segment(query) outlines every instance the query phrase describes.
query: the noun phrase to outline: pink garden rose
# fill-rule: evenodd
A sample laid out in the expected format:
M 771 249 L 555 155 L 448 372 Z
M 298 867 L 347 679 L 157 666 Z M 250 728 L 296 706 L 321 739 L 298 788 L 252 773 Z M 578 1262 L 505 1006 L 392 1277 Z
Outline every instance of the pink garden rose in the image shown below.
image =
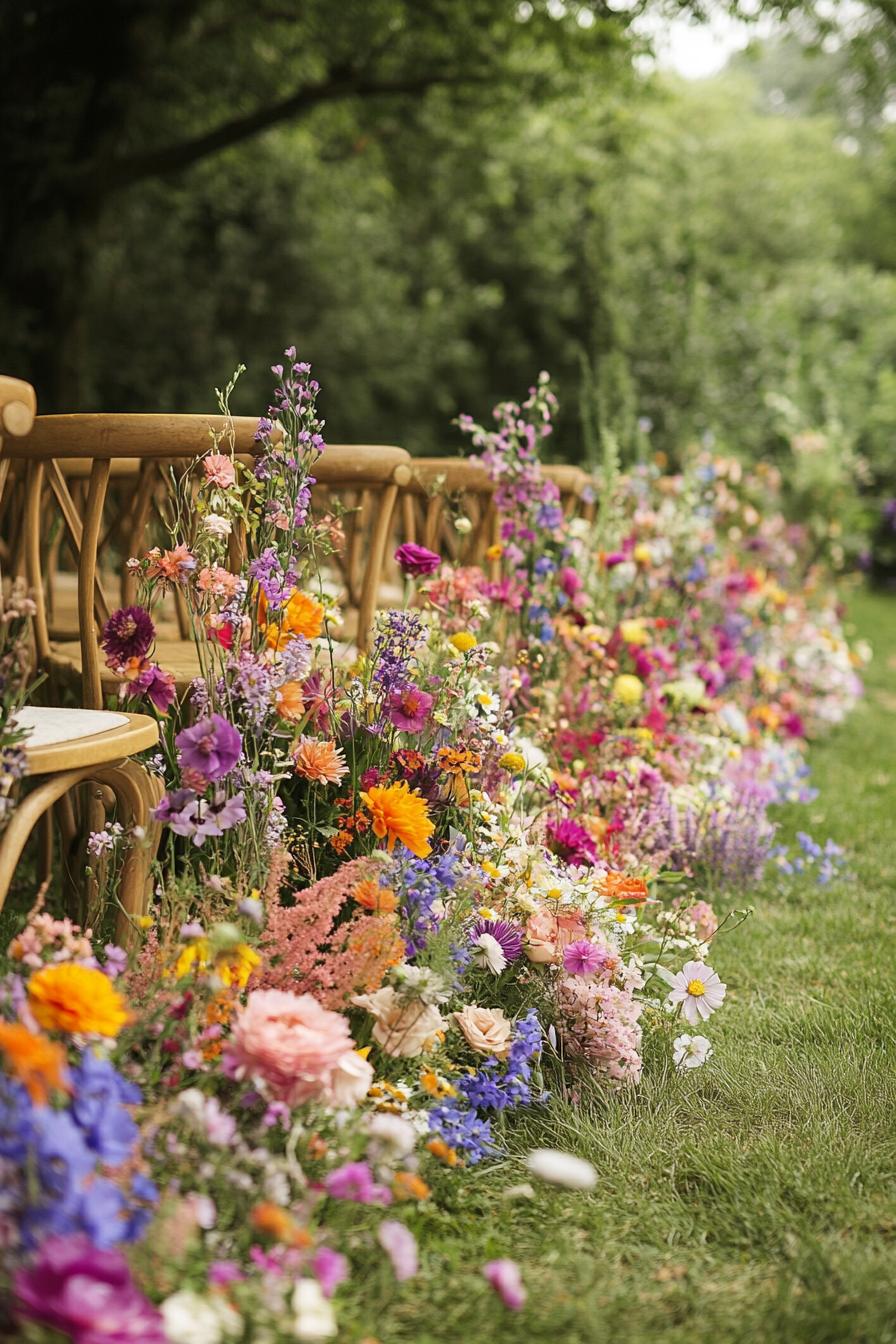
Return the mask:
M 525 931 L 524 954 L 533 963 L 558 963 L 563 952 L 570 944 L 587 938 L 587 931 L 580 912 L 576 910 L 568 910 L 558 916 L 543 906 L 535 911 L 527 921 Z
M 269 1097 L 293 1107 L 315 1099 L 338 1106 L 356 1104 L 366 1093 L 374 1072 L 355 1052 L 347 1020 L 340 1014 L 322 1007 L 312 995 L 276 990 L 254 990 L 235 1021 L 228 1060 L 237 1077 L 248 1077 L 265 1085 Z

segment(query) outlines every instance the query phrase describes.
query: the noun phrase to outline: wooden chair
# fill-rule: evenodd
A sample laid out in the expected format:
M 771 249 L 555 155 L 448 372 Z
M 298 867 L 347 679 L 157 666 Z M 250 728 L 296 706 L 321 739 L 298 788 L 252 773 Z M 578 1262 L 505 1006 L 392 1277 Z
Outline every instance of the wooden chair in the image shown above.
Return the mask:
M 127 460 L 137 465 L 140 483 L 128 547 L 139 553 L 141 539 L 137 534 L 149 515 L 154 479 L 148 469 L 175 462 L 185 466 L 209 448 L 209 429 L 222 432 L 231 424 L 237 453 L 245 464 L 252 464 L 257 422 L 254 418 L 160 414 L 152 415 L 72 415 L 37 417 L 29 435 L 14 450 L 27 464 L 25 524 L 29 573 L 33 587 L 44 589 L 40 536 L 45 481 L 54 495 L 78 563 L 78 639 L 52 640 L 45 605 L 40 605 L 34 628 L 39 658 L 52 677 L 79 690 L 84 707 L 101 709 L 105 696 L 116 694 L 120 680 L 103 665 L 98 643 L 98 629 L 108 614 L 109 604 L 99 579 L 97 555 L 103 524 L 103 511 L 113 466 Z M 343 490 L 368 494 L 367 533 L 357 526 L 351 534 L 354 565 L 362 574 L 354 592 L 357 602 L 356 646 L 365 648 L 377 601 L 377 591 L 398 490 L 410 475 L 408 454 L 398 447 L 330 445 L 315 466 L 316 492 L 336 496 Z M 184 691 L 201 670 L 195 644 L 185 632 L 169 636 L 159 633 L 153 657 L 174 676 L 179 691 Z M 82 517 L 69 491 L 66 469 L 70 462 L 78 464 L 73 474 L 83 474 L 85 461 L 91 465 Z
M 149 814 L 164 792 L 160 780 L 130 758 L 158 744 L 158 726 L 154 718 L 144 715 L 25 706 L 16 717 L 19 724 L 32 730 L 24 745 L 27 765 L 26 778 L 35 785 L 20 801 L 0 837 L 0 909 L 29 836 L 56 804 L 70 804 L 70 791 L 84 782 L 110 791 L 118 805 L 118 819 L 126 829 L 143 828 L 144 841 L 128 846 L 121 876 L 116 936 L 125 941 L 133 930 L 132 918 L 145 910 L 149 892 L 150 867 L 159 831 Z M 35 421 L 36 399 L 32 387 L 18 380 L 0 377 L 0 460 L 0 490 L 8 479 L 11 461 L 29 458 L 23 447 Z M 41 590 L 35 586 L 36 626 L 40 625 L 44 604 Z M 29 554 L 39 553 L 39 537 L 26 534 L 26 548 Z M 84 605 L 91 607 L 94 582 L 85 580 Z M 50 868 L 51 846 L 44 845 L 44 869 Z M 40 471 L 40 464 L 29 460 L 28 473 Z
M 463 458 L 415 458 L 412 462 L 412 477 L 403 495 L 401 512 L 402 540 L 416 542 L 456 563 L 488 566 L 487 550 L 500 537 L 500 521 L 494 506 L 494 484 L 483 466 Z M 462 515 L 470 520 L 471 530 L 460 534 L 454 526 L 454 518 Z

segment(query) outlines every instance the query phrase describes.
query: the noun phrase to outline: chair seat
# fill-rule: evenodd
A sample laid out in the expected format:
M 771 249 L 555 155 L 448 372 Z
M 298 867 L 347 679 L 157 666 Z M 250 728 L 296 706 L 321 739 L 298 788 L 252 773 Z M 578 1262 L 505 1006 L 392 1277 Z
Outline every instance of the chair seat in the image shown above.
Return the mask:
M 31 739 L 26 739 L 24 744 L 28 775 L 41 775 L 111 763 L 156 746 L 159 740 L 158 722 L 148 715 L 51 707 L 26 706 L 15 716 L 18 724 L 32 729 Z
M 202 674 L 195 645 L 191 639 L 169 638 L 157 638 L 154 645 L 153 659 L 163 670 L 172 673 L 179 693 L 187 689 L 191 681 Z M 74 640 L 52 643 L 48 662 L 51 671 L 64 680 L 79 681 L 82 673 L 82 658 L 80 642 Z M 115 695 L 122 679 L 101 663 L 101 682 L 104 693 Z

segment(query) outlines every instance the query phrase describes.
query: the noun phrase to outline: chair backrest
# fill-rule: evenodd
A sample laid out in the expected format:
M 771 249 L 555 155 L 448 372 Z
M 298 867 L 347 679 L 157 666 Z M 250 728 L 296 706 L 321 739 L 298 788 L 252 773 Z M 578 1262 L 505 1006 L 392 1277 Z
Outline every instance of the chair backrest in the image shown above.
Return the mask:
M 98 547 L 101 536 L 104 504 L 113 467 L 121 476 L 125 459 L 136 466 L 135 528 L 145 525 L 158 465 L 175 461 L 188 463 L 208 450 L 211 432 L 231 434 L 236 453 L 246 462 L 254 460 L 256 418 L 191 415 L 97 415 L 37 416 L 29 434 L 7 447 L 11 458 L 27 464 L 24 528 L 27 567 L 37 606 L 35 634 L 39 658 L 48 658 L 50 649 L 41 555 L 42 496 L 46 483 L 54 497 L 77 561 L 78 623 L 82 657 L 83 701 L 88 707 L 102 704 L 97 626 L 107 617 L 108 605 L 98 581 Z M 360 598 L 358 618 L 359 644 L 363 646 L 373 618 L 382 563 L 398 489 L 410 478 L 409 455 L 397 446 L 329 446 L 314 468 L 320 487 L 335 493 L 343 489 L 373 492 L 377 499 Z M 86 497 L 82 509 L 75 505 L 68 479 L 86 476 Z M 132 531 L 130 542 L 136 552 L 141 538 Z M 66 466 L 74 464 L 67 480 Z
M 487 566 L 487 549 L 500 538 L 500 521 L 494 506 L 495 487 L 485 468 L 478 463 L 460 458 L 415 458 L 412 463 L 412 478 L 402 498 L 402 540 L 417 542 L 455 562 Z M 459 516 L 467 518 L 471 525 L 466 533 L 457 532 L 453 521 Z
M 15 542 L 21 540 L 21 529 L 9 525 L 15 508 L 10 505 L 8 486 L 13 459 L 9 450 L 3 452 L 4 440 L 23 437 L 32 429 L 36 414 L 37 404 L 35 389 L 25 381 L 8 376 L 0 375 L 0 506 L 4 506 L 7 515 L 4 519 L 3 536 L 0 536 L 0 576 L 2 576 L 2 566 L 14 560 L 20 548 Z
M 581 516 L 591 520 L 594 515 L 596 492 L 592 477 L 580 467 L 566 464 L 543 464 L 542 469 L 544 476 L 558 486 L 560 493 L 562 506 L 567 517 Z

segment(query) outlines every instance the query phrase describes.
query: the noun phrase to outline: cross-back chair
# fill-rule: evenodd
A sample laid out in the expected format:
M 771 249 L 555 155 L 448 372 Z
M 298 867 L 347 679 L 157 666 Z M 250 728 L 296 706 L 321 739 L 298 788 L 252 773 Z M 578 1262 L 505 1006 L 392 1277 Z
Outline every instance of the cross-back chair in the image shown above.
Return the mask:
M 148 899 L 150 866 L 159 832 L 150 812 L 162 796 L 162 783 L 131 758 L 159 743 L 158 724 L 151 716 L 28 705 L 17 714 L 18 725 L 31 729 L 25 741 L 26 777 L 34 786 L 19 801 L 0 837 L 0 905 L 1 909 L 28 840 L 35 828 L 43 829 L 42 876 L 49 876 L 52 863 L 52 834 L 47 823 L 51 809 L 57 806 L 63 823 L 63 841 L 70 846 L 75 832 L 70 794 L 78 785 L 89 783 L 95 790 L 91 811 L 98 813 L 104 788 L 110 791 L 117 805 L 119 821 L 128 829 L 142 828 L 144 840 L 128 847 L 121 875 L 116 937 L 126 941 L 133 929 L 133 917 L 143 912 Z M 22 536 L 27 559 L 39 554 L 39 532 L 29 533 L 29 528 L 40 529 L 40 475 L 43 463 L 25 448 L 36 420 L 36 395 L 28 383 L 0 376 L 0 494 L 10 478 L 13 463 L 24 464 L 29 490 L 29 504 Z M 36 606 L 35 629 L 46 624 L 42 590 L 32 581 Z M 95 589 L 92 581 L 79 598 L 91 613 Z
M 500 521 L 494 506 L 494 484 L 483 465 L 461 458 L 414 458 L 412 464 L 412 477 L 402 497 L 402 541 L 415 541 L 456 563 L 488 565 L 487 551 L 500 537 Z M 467 518 L 472 526 L 462 534 L 453 525 L 458 515 Z

